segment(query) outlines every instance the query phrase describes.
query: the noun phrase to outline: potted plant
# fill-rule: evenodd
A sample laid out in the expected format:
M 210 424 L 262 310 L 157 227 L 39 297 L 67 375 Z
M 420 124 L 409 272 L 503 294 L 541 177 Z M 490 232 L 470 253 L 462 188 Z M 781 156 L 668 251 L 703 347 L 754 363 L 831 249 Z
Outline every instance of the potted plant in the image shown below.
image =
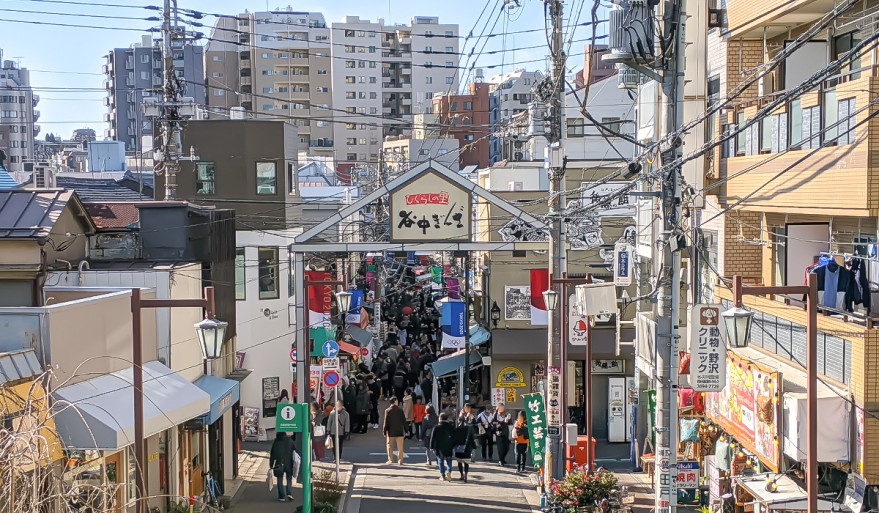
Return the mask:
M 572 513 L 588 513 L 592 511 L 597 502 L 610 498 L 612 490 L 616 489 L 618 481 L 615 475 L 611 472 L 601 469 L 591 474 L 578 470 L 568 473 L 563 480 L 554 480 L 550 487 L 550 497 L 553 503 L 562 507 L 566 511 Z

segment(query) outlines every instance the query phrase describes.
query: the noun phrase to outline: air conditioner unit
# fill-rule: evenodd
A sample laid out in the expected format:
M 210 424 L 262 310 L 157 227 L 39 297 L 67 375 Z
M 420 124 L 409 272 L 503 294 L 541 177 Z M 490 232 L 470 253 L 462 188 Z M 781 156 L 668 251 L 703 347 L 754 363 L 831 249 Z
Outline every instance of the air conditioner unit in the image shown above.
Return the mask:
M 514 155 L 514 160 L 516 161 L 520 161 L 524 160 L 524 153 L 522 152 L 515 152 Z
M 523 189 L 523 182 L 519 181 L 511 181 L 508 183 L 509 189 L 509 191 L 522 191 Z

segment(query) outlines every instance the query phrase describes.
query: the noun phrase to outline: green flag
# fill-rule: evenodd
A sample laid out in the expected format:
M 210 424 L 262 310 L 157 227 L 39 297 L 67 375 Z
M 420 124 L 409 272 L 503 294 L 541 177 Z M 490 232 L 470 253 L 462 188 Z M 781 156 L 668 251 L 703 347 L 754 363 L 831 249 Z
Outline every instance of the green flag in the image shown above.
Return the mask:
M 526 418 L 526 423 L 529 435 L 529 442 L 532 459 L 534 466 L 539 468 L 543 466 L 547 432 L 546 431 L 546 418 L 543 398 L 541 394 L 537 393 L 524 395 L 524 399 Z

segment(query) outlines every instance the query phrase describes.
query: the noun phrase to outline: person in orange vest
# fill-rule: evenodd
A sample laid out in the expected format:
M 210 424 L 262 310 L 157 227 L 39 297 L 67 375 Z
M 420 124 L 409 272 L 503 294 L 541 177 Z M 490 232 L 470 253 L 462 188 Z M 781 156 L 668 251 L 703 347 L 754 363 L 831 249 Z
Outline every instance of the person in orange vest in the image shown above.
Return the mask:
M 426 413 L 426 405 L 422 403 L 421 397 L 416 395 L 414 398 L 413 413 L 414 426 L 415 436 L 418 441 L 422 441 L 422 426 Z
M 517 468 L 517 472 L 521 473 L 526 471 L 527 457 L 527 452 L 529 448 L 529 436 L 526 419 L 526 415 L 524 411 L 519 411 L 517 420 L 515 424 L 515 431 L 516 435 L 515 444 L 515 449 Z

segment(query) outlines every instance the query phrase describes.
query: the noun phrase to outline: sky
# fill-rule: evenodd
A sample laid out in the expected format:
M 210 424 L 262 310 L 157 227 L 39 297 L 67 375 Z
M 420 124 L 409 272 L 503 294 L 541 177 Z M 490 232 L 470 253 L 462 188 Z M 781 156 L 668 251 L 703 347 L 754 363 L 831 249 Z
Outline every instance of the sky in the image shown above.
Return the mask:
M 68 139 L 75 128 L 90 127 L 96 130 L 100 138 L 107 126 L 103 121 L 105 112 L 102 67 L 109 49 L 128 46 L 139 41 L 146 28 L 158 27 L 159 23 L 143 19 L 160 15 L 160 11 L 144 9 L 148 5 L 161 6 L 161 0 L 0 0 L 0 43 L 4 60 L 12 60 L 31 70 L 31 83 L 40 98 L 40 139 L 50 132 Z M 386 23 L 408 23 L 413 16 L 438 16 L 441 23 L 457 23 L 462 37 L 472 31 L 473 37 L 463 49 L 462 67 L 478 35 L 493 33 L 497 36 L 479 39 L 476 50 L 486 52 L 470 60 L 467 64 L 485 68 L 485 77 L 519 68 L 546 70 L 546 37 L 543 31 L 508 35 L 504 33 L 544 28 L 543 2 L 539 0 L 521 0 L 521 7 L 505 11 L 503 16 L 496 16 L 506 0 L 448 0 L 436 1 L 414 0 L 311 0 L 292 3 L 293 10 L 322 12 L 328 23 L 341 21 L 344 16 L 358 16 L 362 19 L 384 18 Z M 287 3 L 233 0 L 179 0 L 179 7 L 215 13 L 231 14 L 287 8 Z M 572 35 L 569 68 L 579 70 L 582 66 L 583 45 L 591 35 L 591 27 L 579 26 Z M 575 17 L 580 24 L 588 21 L 591 2 L 584 0 L 567 0 L 565 15 Z M 208 17 L 201 21 L 211 26 L 216 18 Z M 66 27 L 37 24 L 48 23 L 75 25 Z M 477 20 L 487 4 L 488 8 L 477 25 Z M 209 28 L 196 28 L 209 36 Z M 495 13 L 485 28 L 490 12 Z M 32 23 L 17 23 L 11 20 L 27 21 Z

